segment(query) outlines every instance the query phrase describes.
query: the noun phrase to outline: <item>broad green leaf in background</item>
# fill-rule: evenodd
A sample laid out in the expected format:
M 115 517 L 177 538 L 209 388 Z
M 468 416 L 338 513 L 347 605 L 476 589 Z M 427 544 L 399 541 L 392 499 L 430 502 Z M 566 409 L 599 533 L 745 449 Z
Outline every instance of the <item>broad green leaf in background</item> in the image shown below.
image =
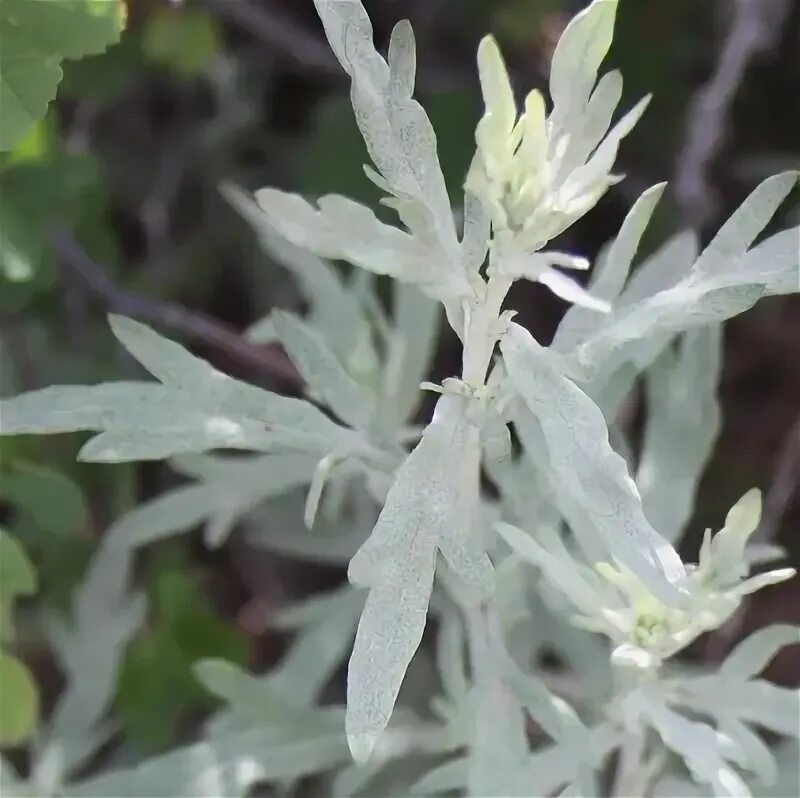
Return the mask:
M 35 592 L 37 582 L 36 573 L 22 546 L 5 530 L 0 527 L 0 640 L 11 638 L 11 614 L 13 603 L 17 596 L 30 595 Z
M 190 710 L 206 708 L 213 703 L 194 677 L 192 667 L 197 660 L 206 657 L 218 657 L 244 665 L 246 657 L 246 645 L 240 633 L 216 613 L 202 594 L 195 578 L 185 572 L 186 565 L 181 564 L 176 568 L 162 568 L 153 581 L 153 621 L 145 632 L 131 644 L 120 674 L 116 702 L 124 727 L 133 740 L 149 748 L 162 748 L 174 739 L 177 725 Z
M 24 741 L 32 731 L 38 714 L 39 699 L 36 685 L 28 669 L 18 660 L 6 654 L 0 654 L 0 726 L 0 745 L 15 745 Z
M 62 74 L 60 64 L 63 59 L 76 59 L 101 52 L 118 40 L 124 25 L 125 5 L 117 0 L 49 0 L 45 2 L 30 0 L 0 0 L 0 37 L 2 44 L 0 51 L 0 150 L 10 150 L 15 143 L 36 121 L 44 116 L 48 103 L 54 99 Z
M 19 461 L 15 461 L 9 468 L 0 471 L 0 499 L 11 502 L 19 512 L 29 517 L 35 526 L 43 531 L 59 534 L 74 532 L 84 523 L 87 517 L 87 509 L 84 495 L 75 482 L 61 472 L 46 466 Z
M 192 77 L 202 73 L 210 64 L 220 47 L 219 32 L 212 15 L 200 9 L 185 4 L 175 7 L 159 8 L 148 17 L 142 44 L 145 55 L 152 61 L 161 65 L 183 77 Z
M 64 225 L 73 230 L 94 255 L 113 264 L 116 260 L 116 242 L 107 223 L 109 189 L 102 162 L 95 155 L 68 153 L 59 138 L 51 115 L 36 126 L 11 152 L 0 173 L 0 310 L 7 313 L 16 311 L 34 294 L 52 286 L 56 278 L 55 260 L 49 242 L 54 227 Z

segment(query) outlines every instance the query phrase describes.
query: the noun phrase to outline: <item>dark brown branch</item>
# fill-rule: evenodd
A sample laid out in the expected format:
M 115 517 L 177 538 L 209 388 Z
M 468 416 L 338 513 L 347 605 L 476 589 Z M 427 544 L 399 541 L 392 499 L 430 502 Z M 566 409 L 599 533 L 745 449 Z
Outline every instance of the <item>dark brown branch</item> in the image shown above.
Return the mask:
M 109 310 L 141 320 L 153 323 L 182 334 L 197 343 L 202 343 L 223 354 L 272 385 L 297 390 L 302 384 L 298 373 L 280 351 L 251 344 L 226 324 L 173 302 L 146 297 L 122 288 L 112 280 L 107 269 L 89 256 L 71 234 L 63 230 L 54 232 L 52 239 L 55 252 L 62 265 L 81 280 L 86 288 L 104 300 Z

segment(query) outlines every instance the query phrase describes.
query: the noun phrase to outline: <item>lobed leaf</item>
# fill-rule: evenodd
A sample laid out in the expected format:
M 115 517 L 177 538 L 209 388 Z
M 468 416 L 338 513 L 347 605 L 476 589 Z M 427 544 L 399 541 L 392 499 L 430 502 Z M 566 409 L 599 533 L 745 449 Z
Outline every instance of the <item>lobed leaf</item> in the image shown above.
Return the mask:
M 633 282 L 620 296 L 614 310 L 594 333 L 576 347 L 571 356 L 576 366 L 575 375 L 583 382 L 590 383 L 604 373 L 615 370 L 627 360 L 635 357 L 640 366 L 645 366 L 654 359 L 672 335 L 681 330 L 723 321 L 749 308 L 765 295 L 796 292 L 800 286 L 800 227 L 778 233 L 751 249 L 746 249 L 777 207 L 797 183 L 797 173 L 791 172 L 771 178 L 756 189 L 708 248 L 686 276 L 677 273 L 678 280 L 666 281 L 666 273 L 649 274 L 648 285 L 655 283 L 656 293 L 645 293 L 642 289 L 643 281 Z M 659 345 L 642 350 L 642 344 L 655 338 Z M 646 357 L 636 357 L 636 353 L 643 351 Z
M 412 67 L 413 39 L 406 23 L 400 23 L 393 34 L 392 69 L 374 47 L 372 26 L 360 0 L 315 0 L 315 5 L 334 53 L 351 79 L 351 98 L 357 123 L 371 157 L 386 182 L 387 188 L 398 198 L 410 198 L 445 250 L 455 257 L 457 244 L 450 203 L 437 155 L 435 133 L 422 107 L 411 97 L 414 71 Z
M 433 581 L 437 547 L 479 600 L 492 592 L 492 566 L 471 535 L 478 492 L 479 431 L 466 420 L 463 398 L 445 395 L 439 400 L 433 419 L 415 450 L 400 468 L 371 536 L 351 560 L 348 574 L 352 583 L 371 588 L 359 625 L 348 673 L 347 734 L 355 760 L 365 760 L 389 720 L 406 669 L 421 640 Z
M 356 434 L 337 425 L 309 402 L 271 393 L 228 377 L 144 325 L 121 317 L 111 317 L 112 330 L 131 353 L 163 383 L 125 382 L 86 386 L 55 386 L 0 401 L 0 430 L 1 434 L 52 433 L 86 430 L 102 431 L 81 450 L 81 459 L 108 462 L 161 458 L 180 453 L 200 452 L 217 448 L 267 450 L 290 449 L 326 454 L 332 450 L 354 450 L 364 445 Z

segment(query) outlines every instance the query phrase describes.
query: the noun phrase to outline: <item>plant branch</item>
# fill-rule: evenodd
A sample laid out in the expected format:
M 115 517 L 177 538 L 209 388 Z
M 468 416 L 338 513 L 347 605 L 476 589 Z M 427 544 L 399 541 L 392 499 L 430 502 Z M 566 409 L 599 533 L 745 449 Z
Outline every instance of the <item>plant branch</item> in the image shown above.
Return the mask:
M 255 37 L 289 57 L 302 66 L 321 72 L 338 76 L 341 70 L 332 53 L 323 39 L 308 33 L 304 28 L 279 11 L 271 3 L 256 4 L 246 0 L 210 0 L 210 5 L 219 16 L 235 26 L 245 30 Z
M 709 181 L 709 171 L 725 140 L 729 113 L 745 73 L 754 57 L 771 46 L 778 38 L 782 23 L 789 9 L 789 0 L 733 0 L 724 3 L 725 10 L 733 5 L 733 15 L 728 34 L 721 48 L 716 66 L 708 82 L 702 86 L 691 103 L 687 116 L 688 122 L 683 150 L 677 160 L 678 168 L 675 184 L 676 193 L 685 217 L 697 229 L 701 229 L 711 221 L 717 213 L 719 200 Z
M 302 384 L 298 374 L 289 361 L 277 350 L 254 345 L 242 338 L 235 330 L 224 323 L 175 303 L 143 296 L 119 287 L 109 275 L 108 269 L 90 257 L 71 234 L 63 230 L 57 230 L 52 237 L 53 246 L 59 261 L 93 293 L 104 300 L 109 310 L 156 324 L 185 335 L 193 341 L 203 343 L 231 358 L 242 366 L 264 378 L 268 383 L 296 390 Z
M 760 526 L 754 535 L 753 540 L 762 543 L 769 542 L 777 533 L 790 502 L 800 483 L 800 415 L 798 415 L 791 427 L 784 444 L 778 454 L 772 480 L 764 501 L 764 507 Z

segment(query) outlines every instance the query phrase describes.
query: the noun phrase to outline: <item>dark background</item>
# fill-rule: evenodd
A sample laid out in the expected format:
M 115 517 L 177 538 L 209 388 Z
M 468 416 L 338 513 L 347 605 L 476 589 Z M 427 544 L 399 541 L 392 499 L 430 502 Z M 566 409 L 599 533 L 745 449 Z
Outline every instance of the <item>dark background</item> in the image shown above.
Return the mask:
M 333 191 L 374 202 L 378 196 L 360 168 L 367 159 L 350 114 L 345 76 L 329 52 L 311 0 L 128 0 L 129 24 L 121 43 L 104 55 L 68 65 L 57 102 L 42 125 L 0 167 L 0 188 L 26 209 L 33 277 L 23 281 L 0 278 L 0 331 L 7 353 L 3 380 L 18 391 L 57 382 L 93 382 L 134 373 L 104 323 L 109 308 L 144 317 L 229 373 L 284 391 L 301 390 L 282 352 L 248 346 L 235 335 L 275 306 L 298 307 L 297 292 L 282 270 L 269 263 L 246 224 L 219 198 L 217 184 L 228 179 L 250 188 L 273 185 L 313 195 Z M 648 232 L 648 248 L 688 223 L 705 239 L 763 177 L 786 168 L 800 168 L 800 2 L 777 0 L 621 0 L 615 44 L 606 65 L 623 69 L 627 106 L 649 91 L 656 95 L 642 122 L 623 145 L 618 171 L 628 174 L 559 244 L 591 257 L 617 230 L 632 201 L 647 185 L 670 179 L 670 192 Z M 262 670 L 280 654 L 281 639 L 263 631 L 272 608 L 293 596 L 339 581 L 343 574 L 284 562 L 236 543 L 210 554 L 187 535 L 143 554 L 139 577 L 151 594 L 152 618 L 127 660 L 117 704 L 130 735 L 149 751 L 173 743 L 209 703 L 190 675 L 189 663 L 200 656 L 225 656 Z M 722 379 L 723 432 L 701 487 L 685 553 L 692 558 L 704 526 L 720 527 L 727 509 L 753 484 L 765 490 L 768 526 L 800 563 L 800 296 L 768 299 L 726 326 L 725 368 Z M 481 110 L 474 56 L 481 34 L 494 32 L 506 55 L 518 93 L 544 85 L 551 49 L 568 18 L 584 4 L 575 0 L 365 0 L 382 43 L 396 20 L 409 16 L 417 34 L 419 53 L 418 93 L 437 130 L 444 171 L 455 201 L 474 147 L 473 130 Z M 40 570 L 42 601 L 63 606 L 97 539 L 119 512 L 177 482 L 164 465 L 88 466 L 73 462 L 82 436 L 0 441 L 0 458 L 22 457 L 58 468 L 84 490 L 89 513 L 67 535 L 34 538 L 30 551 Z M 538 285 L 517 286 L 510 301 L 540 340 L 550 339 L 565 306 Z M 800 584 L 796 581 L 760 593 L 747 612 L 744 628 L 779 620 L 800 622 Z M 21 652 L 36 670 L 48 702 L 61 681 L 47 653 L 32 642 Z M 455 373 L 459 351 L 453 334 L 442 330 L 435 379 Z M 790 650 L 776 660 L 771 675 L 785 684 L 800 684 L 800 659 Z M 722 634 L 697 646 L 696 656 L 720 657 L 732 641 Z M 780 222 L 799 224 L 797 196 Z M 200 319 L 206 334 L 186 334 Z

